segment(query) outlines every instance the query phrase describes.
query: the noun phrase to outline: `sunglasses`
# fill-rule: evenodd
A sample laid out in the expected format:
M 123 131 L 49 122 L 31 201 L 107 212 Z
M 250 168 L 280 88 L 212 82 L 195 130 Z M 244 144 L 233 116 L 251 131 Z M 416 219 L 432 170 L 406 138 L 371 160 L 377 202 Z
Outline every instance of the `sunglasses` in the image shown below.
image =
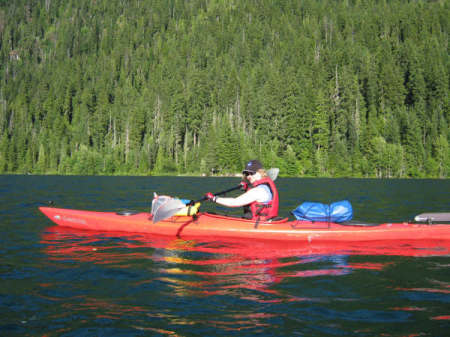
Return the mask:
M 244 176 L 249 177 L 247 176 L 252 176 L 257 172 L 244 172 Z

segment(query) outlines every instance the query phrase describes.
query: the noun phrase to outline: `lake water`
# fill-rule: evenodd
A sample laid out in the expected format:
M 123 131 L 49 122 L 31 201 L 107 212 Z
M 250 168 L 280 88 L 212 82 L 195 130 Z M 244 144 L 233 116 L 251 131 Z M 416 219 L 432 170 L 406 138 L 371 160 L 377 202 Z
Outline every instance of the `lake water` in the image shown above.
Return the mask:
M 450 255 L 441 247 L 442 243 L 426 242 L 417 247 L 402 243 L 386 243 L 385 248 L 357 247 L 343 250 L 339 247 L 280 246 L 259 242 L 228 242 L 217 238 L 204 241 L 129 234 L 85 232 L 56 227 L 38 211 L 37 207 L 52 200 L 58 207 L 108 211 L 124 209 L 149 210 L 153 192 L 198 200 L 207 191 L 217 192 L 233 186 L 240 181 L 236 178 L 0 176 L 0 253 L 0 336 L 450 336 Z M 374 222 L 398 222 L 412 219 L 417 213 L 450 211 L 450 180 L 280 179 L 276 180 L 281 199 L 280 213 L 286 215 L 303 201 L 319 201 L 327 203 L 344 199 L 351 201 L 356 219 Z M 227 211 L 210 203 L 204 203 L 203 210 Z

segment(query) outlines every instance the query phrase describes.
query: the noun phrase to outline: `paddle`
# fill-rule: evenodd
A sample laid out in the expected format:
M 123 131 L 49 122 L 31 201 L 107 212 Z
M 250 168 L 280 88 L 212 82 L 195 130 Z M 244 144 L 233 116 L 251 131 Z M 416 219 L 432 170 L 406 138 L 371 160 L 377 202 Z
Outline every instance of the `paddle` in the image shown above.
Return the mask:
M 278 168 L 271 168 L 266 172 L 268 177 L 273 181 L 276 180 L 277 176 L 278 176 L 279 170 Z M 240 185 L 231 188 L 214 194 L 216 196 L 222 195 L 235 190 L 241 189 L 243 186 L 242 184 L 238 184 Z M 191 201 L 190 203 L 191 205 L 195 205 L 196 203 L 204 201 L 208 199 L 206 196 L 205 196 L 200 199 L 195 201 Z
M 179 211 L 187 206 L 181 200 L 172 198 L 168 198 L 168 200 L 154 210 L 152 210 L 153 218 L 153 223 L 156 223 L 160 221 L 171 217 Z M 267 176 L 274 182 L 278 176 L 279 170 L 278 168 L 272 168 L 267 171 Z M 242 188 L 242 184 L 223 191 L 214 194 L 215 196 L 222 195 L 235 190 Z M 209 199 L 205 196 L 200 199 L 195 201 L 191 201 L 190 204 L 195 205 L 196 203 L 204 201 Z
M 416 216 L 415 216 L 414 220 L 417 222 L 426 222 L 430 223 L 435 222 L 443 222 L 450 221 L 450 213 L 423 213 Z

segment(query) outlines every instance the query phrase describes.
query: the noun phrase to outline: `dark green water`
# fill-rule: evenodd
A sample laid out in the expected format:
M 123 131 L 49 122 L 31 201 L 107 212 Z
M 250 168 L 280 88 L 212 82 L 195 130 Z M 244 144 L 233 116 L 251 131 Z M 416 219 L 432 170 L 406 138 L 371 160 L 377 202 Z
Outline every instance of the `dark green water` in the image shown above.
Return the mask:
M 310 251 L 308 247 L 288 250 L 257 242 L 223 242 L 219 238 L 199 241 L 149 236 L 83 232 L 54 227 L 36 208 L 51 199 L 60 207 L 96 210 L 112 210 L 125 209 L 148 210 L 154 192 L 198 200 L 207 191 L 219 191 L 238 184 L 237 178 L 104 177 L 66 177 L 0 176 L 0 229 L 0 336 L 448 336 L 450 329 L 450 256 L 440 254 L 440 245 L 426 249 L 404 246 L 396 249 L 386 243 L 388 255 L 359 251 L 332 253 L 329 249 Z M 304 200 L 330 202 L 348 198 L 352 203 L 356 218 L 374 222 L 391 222 L 411 219 L 418 213 L 429 211 L 450 211 L 450 180 L 279 179 L 277 183 L 281 198 L 281 214 L 287 214 Z M 207 203 L 201 208 L 213 210 L 215 206 Z

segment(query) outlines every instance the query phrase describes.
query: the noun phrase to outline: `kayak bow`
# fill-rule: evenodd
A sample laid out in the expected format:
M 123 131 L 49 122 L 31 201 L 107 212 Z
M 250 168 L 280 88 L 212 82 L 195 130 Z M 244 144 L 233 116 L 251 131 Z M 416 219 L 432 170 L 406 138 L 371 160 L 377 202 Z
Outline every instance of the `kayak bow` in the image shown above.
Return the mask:
M 101 212 L 66 209 L 47 207 L 39 207 L 40 211 L 59 226 L 70 227 L 78 229 L 111 232 L 123 232 L 156 234 L 181 237 L 241 238 L 288 241 L 348 241 L 399 240 L 420 240 L 429 239 L 450 240 L 450 224 L 398 223 L 388 223 L 369 226 L 362 224 L 352 224 L 348 225 L 324 222 L 315 222 L 295 220 L 289 222 L 287 218 L 277 220 L 256 222 L 251 220 L 207 213 L 199 213 L 194 216 L 175 216 L 154 224 L 150 213 L 143 212 L 129 215 L 123 215 L 113 212 Z

